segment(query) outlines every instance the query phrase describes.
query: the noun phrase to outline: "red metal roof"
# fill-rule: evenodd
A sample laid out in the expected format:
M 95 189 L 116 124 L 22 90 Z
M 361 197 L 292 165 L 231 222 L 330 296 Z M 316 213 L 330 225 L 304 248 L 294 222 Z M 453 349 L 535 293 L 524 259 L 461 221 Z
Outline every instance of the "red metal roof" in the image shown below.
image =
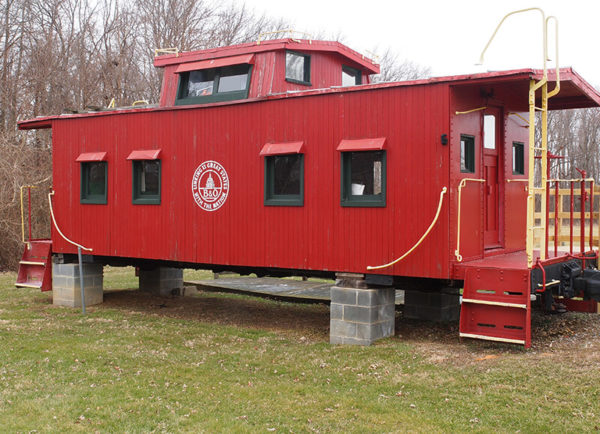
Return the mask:
M 451 86 L 459 86 L 503 84 L 510 87 L 512 93 L 522 96 L 522 107 L 510 108 L 527 111 L 527 98 L 530 79 L 541 79 L 542 71 L 531 69 L 521 69 L 517 70 L 501 71 L 433 78 L 409 81 L 380 83 L 367 85 L 308 90 L 268 96 L 266 97 L 208 104 L 167 107 L 127 109 L 75 114 L 66 114 L 43 117 L 18 122 L 19 130 L 49 128 L 52 120 L 83 117 L 106 116 L 147 111 L 153 111 L 203 109 L 223 105 L 244 104 L 264 100 L 304 97 L 329 93 L 356 92 L 373 89 L 381 89 L 406 86 L 423 86 L 441 83 L 447 83 Z M 600 93 L 580 76 L 571 68 L 560 68 L 561 90 L 559 94 L 548 101 L 550 110 L 578 108 L 600 107 Z M 555 81 L 555 72 L 549 72 L 548 76 L 551 90 Z
M 337 148 L 337 151 L 358 151 L 381 150 L 385 148 L 386 137 L 382 137 L 380 138 L 357 139 L 349 140 L 341 140 Z
M 259 156 L 266 156 L 279 155 L 303 153 L 303 141 L 296 141 L 298 142 L 276 143 L 269 143 L 265 144 L 260 152 Z
M 79 162 L 88 162 L 101 161 L 105 161 L 106 159 L 107 152 L 93 152 L 89 153 L 82 153 L 77 157 L 76 161 Z
M 155 160 L 159 158 L 162 149 L 156 149 L 154 150 L 135 150 L 131 152 L 127 158 L 127 160 Z
M 244 55 L 232 56 L 230 57 L 214 59 L 207 60 L 180 64 L 177 68 L 175 72 L 180 73 L 186 72 L 194 70 L 198 70 L 228 66 L 242 64 L 252 64 L 253 62 L 254 54 L 246 54 Z

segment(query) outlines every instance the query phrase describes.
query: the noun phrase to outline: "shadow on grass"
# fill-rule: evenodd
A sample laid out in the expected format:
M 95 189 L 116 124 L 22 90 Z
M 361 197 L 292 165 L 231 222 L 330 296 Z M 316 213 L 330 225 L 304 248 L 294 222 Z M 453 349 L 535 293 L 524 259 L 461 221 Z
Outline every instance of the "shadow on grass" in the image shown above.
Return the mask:
M 114 309 L 173 318 L 246 328 L 256 328 L 305 336 L 315 340 L 329 341 L 329 307 L 324 304 L 296 304 L 228 294 L 207 292 L 200 292 L 197 296 L 189 297 L 161 297 L 137 290 L 114 290 L 105 292 L 103 304 L 96 308 L 101 309 Z

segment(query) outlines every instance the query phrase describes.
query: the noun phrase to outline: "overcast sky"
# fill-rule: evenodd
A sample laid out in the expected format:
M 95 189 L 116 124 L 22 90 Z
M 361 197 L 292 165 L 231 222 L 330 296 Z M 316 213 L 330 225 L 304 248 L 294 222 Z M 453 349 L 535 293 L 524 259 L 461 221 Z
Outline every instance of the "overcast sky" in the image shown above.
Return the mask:
M 509 17 L 488 49 L 483 66 L 475 66 L 481 52 L 497 25 L 505 14 L 512 11 L 532 7 L 541 7 L 547 15 L 557 16 L 559 24 L 559 57 L 561 66 L 571 66 L 594 86 L 600 87 L 600 0 L 539 0 L 535 3 L 521 0 L 446 0 L 376 1 L 360 0 L 303 0 L 299 2 L 280 0 L 245 0 L 245 4 L 257 12 L 264 12 L 273 17 L 283 17 L 293 22 L 295 30 L 332 35 L 343 34 L 345 44 L 362 53 L 377 47 L 380 54 L 389 46 L 402 57 L 430 67 L 434 76 L 458 74 L 478 71 L 511 69 L 525 67 L 542 67 L 541 13 L 533 11 Z M 554 25 L 549 36 L 549 57 L 555 61 Z

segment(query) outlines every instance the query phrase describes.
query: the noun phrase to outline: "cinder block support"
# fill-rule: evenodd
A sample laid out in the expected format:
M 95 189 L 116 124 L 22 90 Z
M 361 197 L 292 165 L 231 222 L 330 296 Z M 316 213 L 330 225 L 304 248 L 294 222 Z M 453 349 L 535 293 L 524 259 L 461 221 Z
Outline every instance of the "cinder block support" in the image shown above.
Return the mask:
M 460 304 L 458 292 L 454 289 L 448 288 L 448 290 L 457 293 L 435 292 L 429 292 L 413 290 L 405 290 L 405 295 L 403 317 L 411 319 L 416 319 L 440 322 L 457 321 L 460 316 Z
M 340 280 L 339 275 L 335 286 L 331 288 L 330 321 L 330 344 L 371 345 L 375 340 L 394 335 L 395 325 L 395 290 L 391 288 L 367 288 L 360 276 L 356 282 L 348 281 L 348 275 L 344 275 Z
M 183 291 L 183 270 L 178 268 L 159 267 L 151 270 L 139 269 L 139 286 L 140 290 L 147 291 L 155 295 L 164 296 L 181 295 Z
M 53 304 L 56 305 L 72 307 L 81 307 L 81 296 L 79 266 L 77 263 L 73 264 L 65 264 L 53 263 L 52 277 L 53 297 Z M 101 304 L 103 301 L 103 268 L 102 264 L 96 263 L 82 263 L 83 272 L 85 299 L 86 306 Z

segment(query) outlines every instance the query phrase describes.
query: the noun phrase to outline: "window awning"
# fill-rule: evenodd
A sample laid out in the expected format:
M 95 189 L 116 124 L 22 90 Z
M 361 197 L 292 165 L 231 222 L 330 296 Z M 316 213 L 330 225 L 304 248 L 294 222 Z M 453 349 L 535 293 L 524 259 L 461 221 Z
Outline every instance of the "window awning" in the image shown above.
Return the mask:
M 175 72 L 180 73 L 198 70 L 222 67 L 243 64 L 253 64 L 254 60 L 254 54 L 244 54 L 246 55 L 241 55 L 193 62 L 185 63 L 178 65 Z
M 337 148 L 338 151 L 366 151 L 381 150 L 385 148 L 386 137 L 379 137 L 381 138 L 357 139 L 347 139 L 341 140 Z
M 155 149 L 153 150 L 135 150 L 131 152 L 127 158 L 127 160 L 156 160 L 160 157 L 161 149 Z
M 105 161 L 106 159 L 106 152 L 92 152 L 90 153 L 83 153 L 78 156 L 76 160 L 76 162 L 84 162 Z
M 297 141 L 299 142 L 275 143 L 269 143 L 265 144 L 260 152 L 260 156 L 284 155 L 287 154 L 297 154 L 303 152 L 303 141 Z

